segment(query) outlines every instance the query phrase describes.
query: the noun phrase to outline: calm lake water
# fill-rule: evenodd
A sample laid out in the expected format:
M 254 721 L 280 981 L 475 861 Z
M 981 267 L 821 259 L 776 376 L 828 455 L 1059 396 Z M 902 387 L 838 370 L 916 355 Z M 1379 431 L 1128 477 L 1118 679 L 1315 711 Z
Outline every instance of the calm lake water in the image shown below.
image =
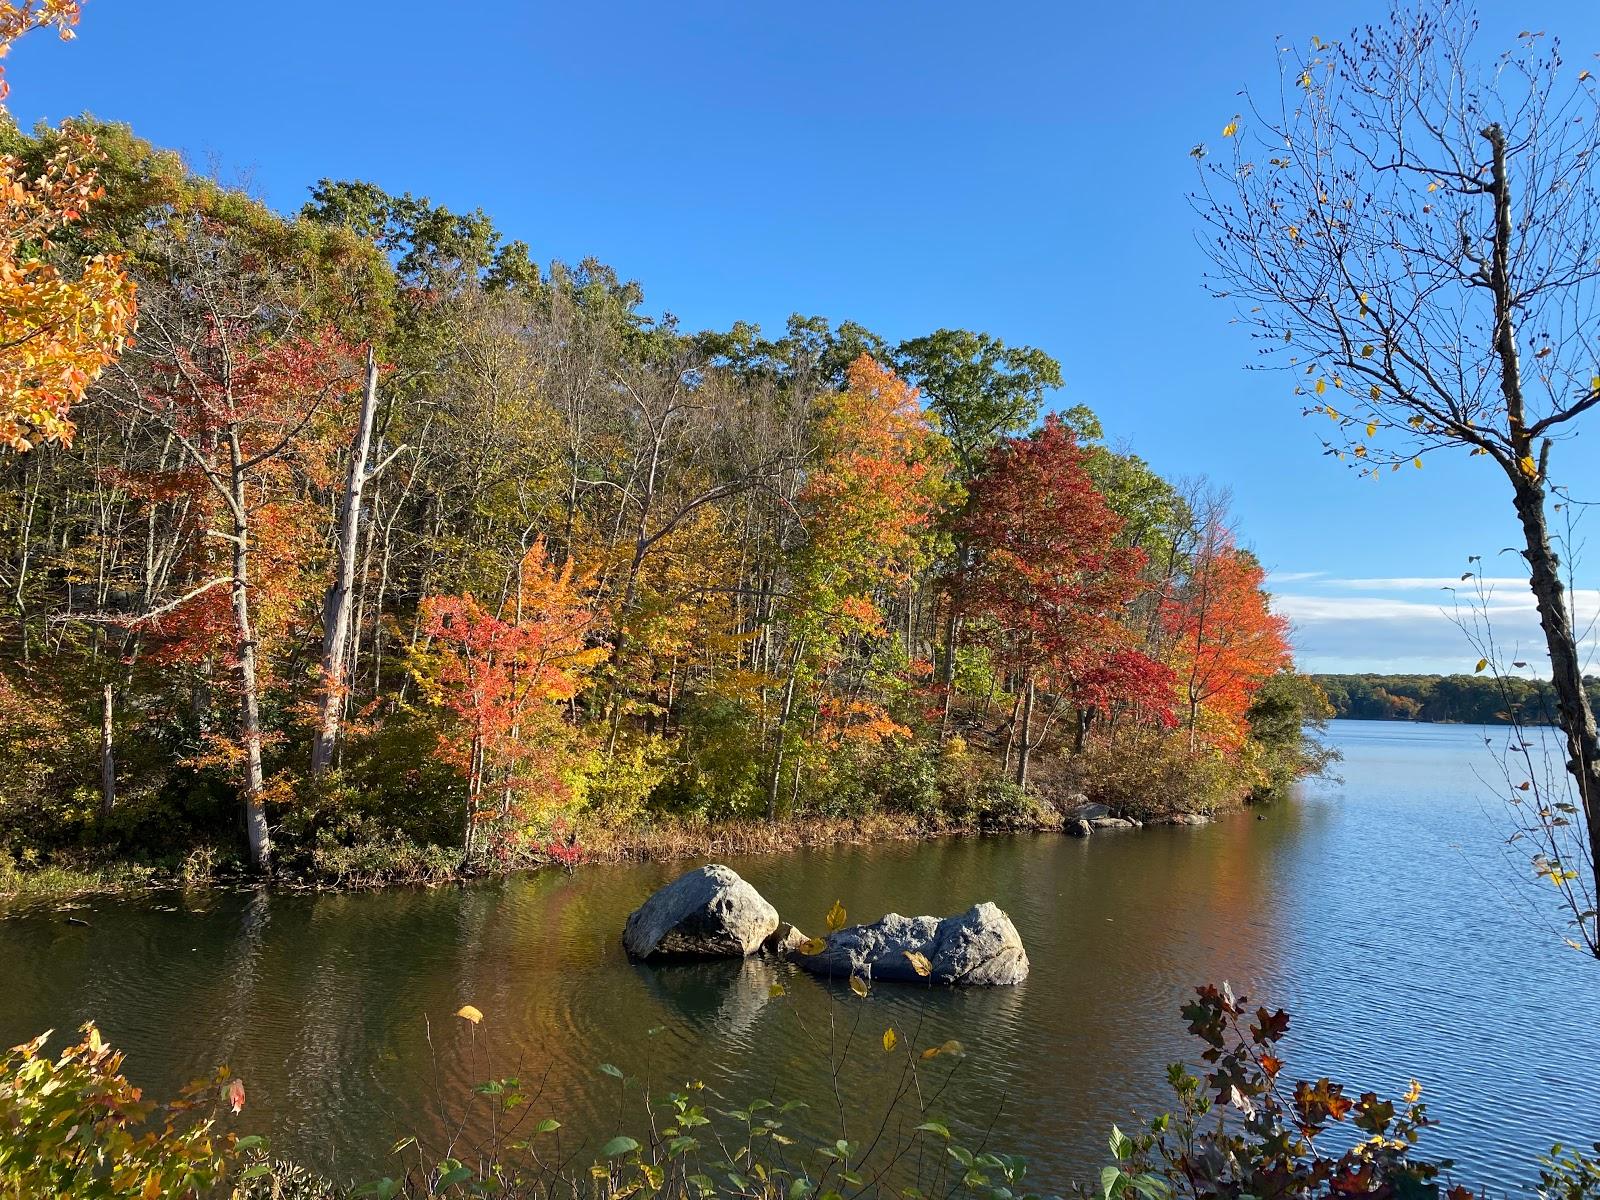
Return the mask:
M 1563 947 L 1501 851 L 1508 821 L 1486 785 L 1490 729 L 1345 721 L 1331 725 L 1344 782 L 1314 782 L 1297 801 L 1196 829 L 1158 829 L 1079 840 L 1052 835 L 848 848 L 728 861 L 799 925 L 815 929 L 835 898 L 859 921 L 890 911 L 945 914 L 991 898 L 1012 914 L 1032 956 L 1033 976 L 1018 989 L 952 992 L 880 985 L 865 1003 L 860 1053 L 850 1056 L 850 1101 L 867 1115 L 893 1086 L 876 1039 L 890 1024 L 922 1045 L 958 1037 L 970 1051 L 938 1107 L 980 1130 L 1002 1105 L 1007 1149 L 1027 1155 L 1032 1185 L 1054 1191 L 1096 1176 L 1110 1124 L 1164 1104 L 1164 1064 L 1195 1052 L 1177 1012 L 1192 984 L 1225 979 L 1255 1000 L 1290 1009 L 1289 1072 L 1397 1093 L 1415 1076 L 1441 1123 L 1433 1149 L 1457 1159 L 1459 1180 L 1513 1195 L 1535 1176 L 1534 1157 L 1554 1140 L 1585 1145 L 1600 1137 L 1600 966 Z M 244 1128 L 270 1134 L 275 1151 L 340 1175 L 377 1173 L 393 1139 L 426 1126 L 436 1079 L 449 1091 L 486 1077 L 481 1048 L 492 1047 L 494 1074 L 545 1080 L 537 1108 L 565 1121 L 564 1136 L 616 1134 L 618 1083 L 597 1069 L 604 1062 L 664 1084 L 698 1077 L 734 1100 L 767 1095 L 824 1103 L 828 1012 L 848 1021 L 863 1002 L 800 976 L 781 1000 L 767 996 L 781 969 L 761 960 L 648 969 L 627 963 L 618 940 L 626 913 L 685 863 L 546 874 L 463 889 L 318 896 L 203 895 L 89 903 L 71 913 L 27 911 L 0 920 L 0 1038 L 7 1045 L 93 1018 L 127 1054 L 127 1073 L 157 1096 L 225 1060 L 248 1084 Z M 454 1010 L 468 1002 L 485 1013 L 476 1052 Z

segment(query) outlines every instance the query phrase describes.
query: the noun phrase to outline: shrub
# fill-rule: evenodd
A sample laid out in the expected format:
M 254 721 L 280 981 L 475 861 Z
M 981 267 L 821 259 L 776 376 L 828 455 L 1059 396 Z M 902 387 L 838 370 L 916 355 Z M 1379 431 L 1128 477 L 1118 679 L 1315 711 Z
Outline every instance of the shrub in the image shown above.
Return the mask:
M 234 1137 L 216 1129 L 217 1110 L 226 1102 L 236 1113 L 244 1104 L 244 1087 L 221 1068 L 212 1079 L 190 1085 L 179 1099 L 159 1110 L 120 1074 L 123 1055 L 103 1043 L 94 1024 L 86 1024 L 81 1039 L 53 1060 L 42 1054 L 48 1033 L 10 1050 L 0 1060 L 0 1195 L 23 1197 L 69 1196 L 79 1200 L 119 1197 L 179 1197 L 204 1195 L 224 1178 L 237 1151 Z
M 1092 741 L 1074 764 L 1089 800 L 1104 804 L 1120 814 L 1148 821 L 1183 813 L 1209 814 L 1244 802 L 1265 780 L 1257 760 L 1260 752 L 1249 743 L 1235 752 L 1211 746 L 1201 739 L 1192 750 L 1186 734 L 1131 726 L 1119 731 L 1113 738 Z

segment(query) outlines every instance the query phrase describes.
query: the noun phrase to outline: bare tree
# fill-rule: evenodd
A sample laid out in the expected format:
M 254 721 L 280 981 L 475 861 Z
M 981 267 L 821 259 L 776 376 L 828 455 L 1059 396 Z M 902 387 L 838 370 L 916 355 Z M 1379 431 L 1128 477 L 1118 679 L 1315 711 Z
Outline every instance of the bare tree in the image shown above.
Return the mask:
M 1307 412 L 1328 417 L 1326 449 L 1364 474 L 1422 464 L 1425 454 L 1460 448 L 1491 460 L 1509 488 L 1547 648 L 1562 729 L 1587 831 L 1589 871 L 1600 854 L 1600 737 L 1584 692 L 1578 638 L 1547 520 L 1553 449 L 1599 401 L 1600 201 L 1595 175 L 1600 103 L 1590 71 L 1565 63 L 1555 39 L 1524 31 L 1509 51 L 1491 58 L 1476 54 L 1477 19 L 1459 0 L 1434 0 L 1417 9 L 1396 6 L 1386 24 L 1355 30 L 1346 42 L 1279 47 L 1280 88 L 1270 104 L 1251 97 L 1223 131 L 1233 152 L 1203 167 L 1195 206 L 1208 225 L 1213 291 L 1232 300 L 1261 343 L 1262 364 L 1292 371 Z
M 406 448 L 400 446 L 370 470 L 368 464 L 378 397 L 378 368 L 374 351 L 369 345 L 366 356 L 364 389 L 349 458 L 346 489 L 338 513 L 338 558 L 323 604 L 323 638 L 320 668 L 323 686 L 318 724 L 312 745 L 312 774 L 319 774 L 331 765 L 345 701 L 351 633 L 352 600 L 359 552 L 358 538 L 363 509 L 363 496 L 366 485 Z

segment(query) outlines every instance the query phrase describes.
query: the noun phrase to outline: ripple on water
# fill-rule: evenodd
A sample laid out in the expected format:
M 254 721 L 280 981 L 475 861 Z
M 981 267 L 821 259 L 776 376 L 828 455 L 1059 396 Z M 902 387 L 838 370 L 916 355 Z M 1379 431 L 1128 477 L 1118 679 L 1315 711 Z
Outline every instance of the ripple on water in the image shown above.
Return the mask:
M 1164 1064 L 1193 1051 L 1176 1011 L 1196 982 L 1230 980 L 1239 991 L 1294 1013 L 1286 1051 L 1291 1071 L 1396 1093 L 1417 1077 L 1441 1126 L 1428 1140 L 1458 1160 L 1464 1181 L 1505 1189 L 1533 1178 L 1533 1157 L 1553 1140 L 1583 1143 L 1600 1137 L 1600 1108 L 1583 1084 L 1600 1069 L 1600 971 L 1532 923 L 1500 850 L 1506 828 L 1473 769 L 1485 761 L 1481 734 L 1469 729 L 1339 722 L 1343 784 L 1317 784 L 1297 803 L 1203 827 L 1081 839 L 1042 836 L 831 849 L 731 862 L 798 925 L 815 928 L 836 898 L 860 921 L 890 912 L 946 914 L 990 898 L 1009 911 L 1028 945 L 1034 973 L 1021 988 L 974 992 L 879 985 L 868 999 L 764 961 L 643 967 L 627 962 L 617 938 L 627 912 L 683 864 L 593 869 L 458 888 L 341 896 L 208 896 L 202 912 L 170 899 L 89 905 L 84 928 L 42 911 L 0 922 L 0 1035 L 7 1043 L 97 1018 L 140 1084 L 161 1095 L 226 1058 L 248 1083 L 247 1123 L 272 1135 L 276 1148 L 338 1172 L 373 1173 L 394 1138 L 430 1124 L 438 1102 L 487 1077 L 514 1075 L 541 1089 L 530 1116 L 557 1115 L 567 1139 L 608 1137 L 626 1124 L 635 1093 L 599 1069 L 610 1062 L 657 1091 L 694 1078 L 735 1102 L 763 1095 L 804 1099 L 818 1128 L 832 1121 L 829 1049 L 852 1043 L 841 1080 L 854 1111 L 878 1112 L 897 1086 L 880 1041 L 885 1027 L 922 1046 L 957 1037 L 968 1055 L 934 1064 L 935 1105 L 979 1135 L 999 1110 L 1003 1144 L 1030 1156 L 1033 1181 L 1054 1191 L 1097 1173 L 1109 1125 L 1164 1103 Z M 451 1015 L 465 1002 L 485 1012 L 477 1029 Z

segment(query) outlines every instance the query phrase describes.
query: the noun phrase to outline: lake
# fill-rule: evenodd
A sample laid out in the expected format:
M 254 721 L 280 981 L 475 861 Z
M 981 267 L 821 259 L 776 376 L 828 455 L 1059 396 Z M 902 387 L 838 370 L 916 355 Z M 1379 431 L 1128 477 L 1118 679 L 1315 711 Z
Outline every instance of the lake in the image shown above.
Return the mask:
M 957 1037 L 968 1049 L 940 1107 L 979 1131 L 1001 1109 L 1002 1148 L 1029 1157 L 1031 1186 L 1056 1192 L 1097 1175 L 1110 1125 L 1165 1105 L 1164 1064 L 1197 1050 L 1177 1013 L 1192 985 L 1214 980 L 1292 1014 L 1287 1072 L 1398 1094 L 1416 1077 L 1442 1126 L 1423 1143 L 1457 1160 L 1459 1181 L 1510 1193 L 1535 1177 L 1534 1157 L 1556 1139 L 1585 1145 L 1600 1137 L 1600 965 L 1561 945 L 1550 899 L 1517 879 L 1527 866 L 1504 856 L 1510 821 L 1484 782 L 1492 766 L 1481 728 L 1342 721 L 1329 727 L 1343 780 L 1308 783 L 1297 800 L 1196 828 L 1162 828 L 1077 839 L 1044 834 L 856 847 L 727 860 L 799 926 L 815 931 L 836 899 L 859 921 L 889 912 L 946 914 L 991 898 L 1012 914 L 1032 957 L 1032 977 L 1017 989 L 944 991 L 880 984 L 866 1001 L 764 961 L 647 968 L 628 963 L 618 940 L 627 913 L 686 863 L 551 872 L 468 887 L 340 895 L 201 894 L 90 901 L 71 913 L 36 908 L 0 919 L 0 1035 L 6 1045 L 92 1018 L 127 1055 L 126 1073 L 157 1097 L 227 1061 L 248 1085 L 243 1128 L 271 1135 L 274 1151 L 338 1175 L 378 1173 L 395 1138 L 426 1126 L 434 1087 L 465 1087 L 492 1072 L 545 1080 L 538 1108 L 565 1121 L 564 1136 L 616 1134 L 618 1085 L 601 1063 L 666 1084 L 697 1078 L 735 1100 L 770 1095 L 826 1102 L 827 1019 L 861 1020 L 863 1049 L 847 1068 L 851 1101 L 867 1114 L 892 1086 L 877 1039 L 887 1025 L 925 1045 Z M 468 1002 L 486 1014 L 475 1035 L 452 1013 Z M 768 996 L 780 975 L 788 994 Z

